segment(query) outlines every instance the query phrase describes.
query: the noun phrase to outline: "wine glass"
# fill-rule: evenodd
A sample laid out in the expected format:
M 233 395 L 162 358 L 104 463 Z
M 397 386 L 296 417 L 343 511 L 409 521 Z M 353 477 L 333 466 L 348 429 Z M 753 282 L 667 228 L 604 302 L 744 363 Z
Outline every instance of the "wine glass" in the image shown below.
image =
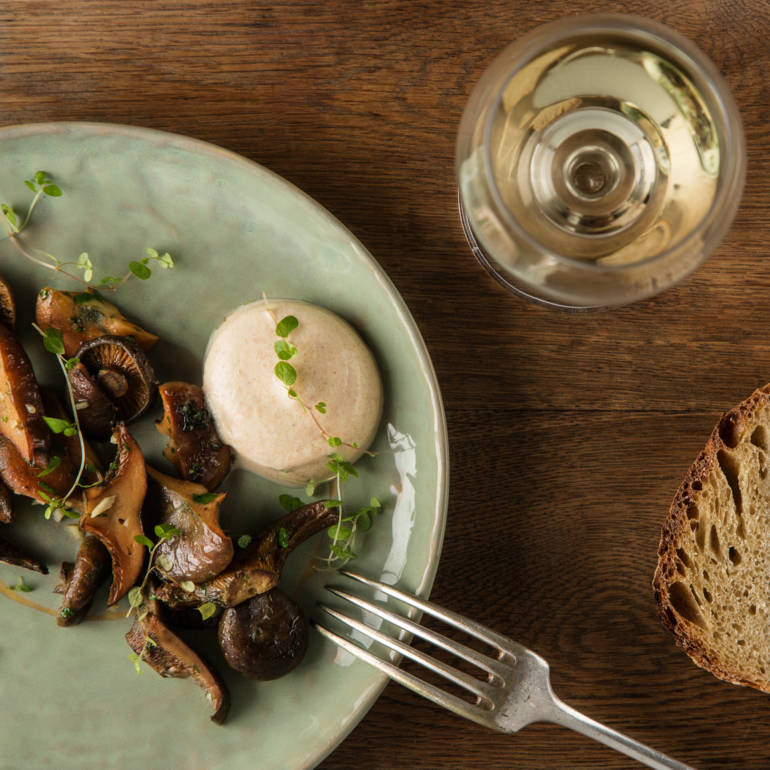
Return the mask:
M 745 177 L 745 145 L 739 113 L 727 86 L 711 61 L 692 43 L 669 28 L 646 19 L 621 15 L 595 15 L 566 19 L 539 27 L 503 50 L 474 87 L 458 130 L 456 164 L 461 220 L 473 252 L 490 273 L 511 290 L 542 303 L 574 310 L 619 305 L 654 295 L 683 279 L 715 249 L 728 229 L 739 204 Z

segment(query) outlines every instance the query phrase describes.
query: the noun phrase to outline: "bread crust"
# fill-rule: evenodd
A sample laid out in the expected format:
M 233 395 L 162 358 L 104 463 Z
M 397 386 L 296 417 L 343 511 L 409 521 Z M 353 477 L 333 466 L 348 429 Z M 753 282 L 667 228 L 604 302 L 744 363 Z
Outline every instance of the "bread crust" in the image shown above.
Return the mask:
M 725 413 L 714 428 L 704 448 L 695 459 L 674 497 L 667 517 L 663 524 L 658 551 L 658 561 L 653 580 L 653 588 L 659 616 L 662 622 L 673 634 L 676 642 L 696 664 L 721 679 L 737 685 L 749 686 L 770 693 L 770 678 L 754 678 L 745 676 L 720 657 L 718 652 L 711 649 L 701 627 L 681 615 L 672 604 L 669 588 L 677 578 L 676 555 L 689 528 L 688 510 L 718 464 L 718 454 L 722 449 L 735 447 L 760 410 L 770 403 L 770 384 L 766 384 L 737 406 Z

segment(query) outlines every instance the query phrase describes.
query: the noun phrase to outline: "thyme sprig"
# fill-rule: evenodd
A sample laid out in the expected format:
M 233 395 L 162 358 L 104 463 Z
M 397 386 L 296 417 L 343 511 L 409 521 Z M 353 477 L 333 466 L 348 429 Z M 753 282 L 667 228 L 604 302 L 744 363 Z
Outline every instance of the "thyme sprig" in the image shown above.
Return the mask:
M 140 259 L 129 262 L 125 274 L 117 277 L 109 276 L 102 278 L 93 286 L 91 282 L 94 276 L 94 265 L 88 253 L 84 251 L 74 259 L 64 260 L 52 254 L 38 249 L 30 250 L 23 244 L 19 237 L 29 224 L 34 210 L 42 198 L 54 198 L 63 196 L 61 188 L 52 181 L 46 172 L 38 171 L 29 179 L 24 180 L 25 186 L 33 193 L 33 197 L 23 217 L 9 203 L 0 203 L 1 220 L 6 232 L 6 236 L 28 261 L 74 280 L 90 290 L 96 288 L 106 291 L 115 291 L 133 276 L 141 280 L 147 280 L 152 274 L 150 263 L 156 263 L 163 269 L 174 268 L 174 261 L 168 252 L 161 253 L 151 248 L 145 249 L 145 256 Z
M 154 543 L 150 538 L 143 534 L 134 536 L 134 541 L 147 548 L 149 552 L 146 571 L 140 584 L 131 588 L 128 593 L 129 609 L 126 618 L 135 613 L 144 633 L 144 641 L 140 654 L 132 653 L 128 656 L 135 666 L 137 674 L 141 674 L 140 661 L 144 659 L 147 648 L 157 645 L 147 632 L 144 623 L 149 613 L 146 591 L 148 581 L 154 570 L 164 573 L 172 566 L 156 554 L 159 546 L 167 540 L 179 534 L 179 529 L 172 525 L 164 524 L 159 524 L 154 527 L 154 532 L 158 540 Z
M 72 484 L 64 496 L 56 496 L 54 490 L 43 482 L 39 482 L 39 494 L 47 504 L 44 516 L 48 520 L 56 511 L 68 518 L 78 518 L 79 514 L 66 504 L 79 487 L 86 467 L 86 457 L 85 444 L 79 421 L 75 397 L 67 372 L 72 366 L 71 359 L 66 358 L 61 330 L 50 328 L 43 330 L 34 322 L 32 327 L 42 336 L 44 347 L 55 356 L 64 376 L 68 398 L 73 418 L 72 422 L 63 419 L 44 416 L 44 420 L 52 432 L 69 437 L 77 435 L 79 444 L 80 458 L 78 470 Z M 61 458 L 52 457 L 47 466 L 37 477 L 41 478 L 54 470 L 61 462 Z

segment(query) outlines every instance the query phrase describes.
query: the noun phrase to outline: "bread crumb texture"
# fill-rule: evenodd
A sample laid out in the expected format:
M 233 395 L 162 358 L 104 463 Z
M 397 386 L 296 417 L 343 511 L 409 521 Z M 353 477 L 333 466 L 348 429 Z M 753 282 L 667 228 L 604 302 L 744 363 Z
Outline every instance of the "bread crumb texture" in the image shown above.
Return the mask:
M 721 417 L 704 448 L 691 467 L 675 497 L 662 531 L 653 586 L 661 621 L 673 632 L 677 642 L 695 663 L 724 680 L 770 692 L 770 630 L 768 626 L 770 590 L 770 384 Z

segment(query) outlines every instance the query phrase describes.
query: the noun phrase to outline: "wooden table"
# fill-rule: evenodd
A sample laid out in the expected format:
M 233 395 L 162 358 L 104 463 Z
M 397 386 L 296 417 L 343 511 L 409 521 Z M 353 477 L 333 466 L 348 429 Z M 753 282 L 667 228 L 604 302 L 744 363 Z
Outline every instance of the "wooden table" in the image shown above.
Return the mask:
M 607 3 L 584 0 L 426 0 L 247 1 L 5 0 L 0 9 L 0 113 L 4 123 L 62 120 L 102 120 L 160 128 L 209 140 L 258 161 L 300 186 L 349 226 L 385 267 L 415 316 L 435 363 L 446 407 L 451 449 L 451 489 L 445 546 L 432 597 L 532 646 L 551 662 L 555 690 L 573 706 L 697 767 L 770 767 L 770 703 L 759 693 L 721 683 L 689 662 L 657 620 L 650 585 L 661 523 L 680 479 L 721 412 L 770 379 L 768 235 L 770 8 L 764 0 L 654 0 Z M 495 52 L 522 32 L 569 13 L 621 9 L 661 20 L 690 37 L 717 63 L 735 94 L 746 124 L 750 172 L 736 223 L 717 253 L 684 284 L 656 299 L 609 312 L 579 316 L 550 311 L 509 295 L 475 263 L 466 246 L 458 220 L 453 165 L 455 129 L 471 87 Z M 633 765 L 620 755 L 555 726 L 537 725 L 509 738 L 461 721 L 391 684 L 363 722 L 324 764 L 324 768 L 619 768 Z

